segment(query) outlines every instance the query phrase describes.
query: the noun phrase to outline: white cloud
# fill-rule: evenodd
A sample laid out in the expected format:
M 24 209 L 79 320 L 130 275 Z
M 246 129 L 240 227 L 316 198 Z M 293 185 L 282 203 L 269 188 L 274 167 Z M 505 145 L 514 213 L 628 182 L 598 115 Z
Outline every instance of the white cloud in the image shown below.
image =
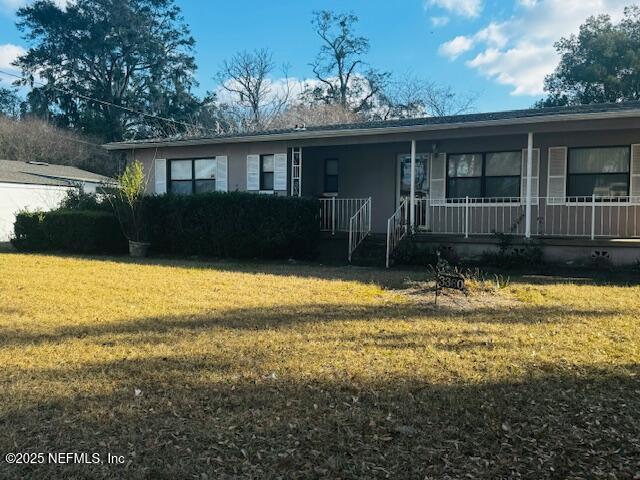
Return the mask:
M 0 68 L 5 70 L 9 69 L 14 70 L 15 68 L 11 64 L 16 60 L 18 56 L 22 55 L 26 52 L 22 47 L 12 44 L 5 44 L 0 46 Z
M 20 72 L 11 64 L 16 60 L 18 56 L 23 55 L 25 51 L 22 47 L 12 44 L 4 44 L 0 46 L 0 69 L 17 75 Z M 0 87 L 8 87 L 17 79 L 7 75 L 0 74 Z
M 425 0 L 425 8 L 436 7 L 446 10 L 454 14 L 471 18 L 479 16 L 483 6 L 482 0 Z
M 24 0 L 0 0 L 0 8 L 8 10 L 14 10 L 24 5 Z
M 453 59 L 473 50 L 477 50 L 474 57 L 466 60 L 466 65 L 498 83 L 512 87 L 511 95 L 527 95 L 538 96 L 543 93 L 544 77 L 553 72 L 558 62 L 558 56 L 553 46 L 556 41 L 578 31 L 579 27 L 589 16 L 605 13 L 611 15 L 614 21 L 619 19 L 628 0 L 518 0 L 514 16 L 501 23 L 492 22 L 472 35 L 464 37 L 459 36 L 441 45 L 439 50 L 441 54 Z
M 493 22 L 486 27 L 477 32 L 474 36 L 474 42 L 483 42 L 492 47 L 502 48 L 506 46 L 509 40 L 508 36 L 508 32 L 505 31 L 505 24 L 500 24 Z
M 474 39 L 464 36 L 458 36 L 451 40 L 440 45 L 439 50 L 440 54 L 454 60 L 462 54 L 468 52 L 473 48 L 474 44 Z
M 280 78 L 267 79 L 265 83 L 269 93 L 265 102 L 276 102 L 280 99 L 286 97 L 288 91 L 289 99 L 297 98 L 308 86 L 315 86 L 316 82 L 319 84 L 320 82 L 316 80 L 301 80 L 297 78 Z M 215 89 L 215 93 L 220 103 L 234 103 L 237 99 L 237 94 L 230 92 L 220 85 Z
M 446 26 L 449 22 L 450 21 L 449 17 L 445 16 L 432 16 L 434 17 L 430 17 L 430 21 L 433 27 L 441 27 Z

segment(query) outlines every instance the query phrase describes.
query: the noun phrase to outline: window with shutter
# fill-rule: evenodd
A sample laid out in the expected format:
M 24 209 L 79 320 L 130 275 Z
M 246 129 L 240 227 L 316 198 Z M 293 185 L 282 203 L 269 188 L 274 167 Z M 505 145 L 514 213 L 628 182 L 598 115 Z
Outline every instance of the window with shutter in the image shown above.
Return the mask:
M 260 158 L 260 172 L 259 187 L 260 191 L 264 191 L 271 192 L 274 190 L 274 182 L 275 162 L 274 155 L 271 154 L 267 155 L 262 155 Z
M 172 194 L 183 195 L 212 192 L 216 190 L 217 163 L 216 158 L 207 158 L 205 159 L 180 159 L 170 160 L 169 165 L 169 179 L 168 184 L 169 190 Z
M 630 146 L 621 147 L 571 148 L 568 151 L 567 182 L 567 196 L 570 201 L 583 201 L 587 197 L 594 195 L 605 200 L 605 197 L 625 197 L 629 195 L 630 164 Z
M 522 156 L 520 151 L 504 151 L 500 152 L 448 154 L 447 172 L 446 197 L 452 199 L 463 199 L 467 197 L 472 201 L 478 201 L 478 199 L 489 199 L 496 202 L 519 202 L 521 194 Z

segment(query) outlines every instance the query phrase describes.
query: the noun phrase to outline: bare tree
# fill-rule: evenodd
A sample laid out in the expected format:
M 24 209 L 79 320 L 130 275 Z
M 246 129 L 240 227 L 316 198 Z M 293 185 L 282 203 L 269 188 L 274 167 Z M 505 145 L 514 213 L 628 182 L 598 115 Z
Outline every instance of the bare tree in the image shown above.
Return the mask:
M 108 175 L 117 173 L 118 163 L 99 146 L 98 139 L 76 133 L 70 130 L 55 127 L 43 120 L 26 117 L 19 120 L 0 116 L 0 158 L 9 160 L 26 161 L 39 161 L 65 165 L 73 165 L 91 171 Z
M 316 126 L 338 124 L 348 124 L 366 120 L 362 115 L 355 112 L 338 104 L 329 105 L 325 104 L 316 104 L 296 103 L 285 110 L 275 118 L 272 124 L 273 128 L 291 128 L 295 126 Z
M 353 14 L 337 14 L 326 10 L 314 12 L 312 23 L 315 31 L 322 41 L 319 53 L 311 66 L 317 83 L 305 91 L 305 98 L 312 101 L 340 105 L 345 109 L 351 109 L 356 112 L 364 112 L 371 107 L 376 96 L 384 87 L 390 75 L 367 67 L 363 57 L 369 52 L 369 39 L 355 35 L 354 30 L 359 18 Z
M 412 74 L 405 74 L 400 80 L 390 81 L 378 97 L 378 101 L 374 109 L 375 115 L 382 120 L 393 119 L 428 117 L 438 117 L 462 114 L 473 110 L 477 95 L 473 93 L 457 93 L 450 85 L 443 85 L 422 79 Z
M 276 85 L 269 77 L 275 69 L 272 53 L 266 49 L 260 49 L 250 52 L 246 51 L 238 52 L 230 59 L 224 61 L 217 77 L 222 89 L 233 96 L 230 111 L 239 117 L 239 124 L 245 124 L 241 128 L 249 130 L 259 130 L 268 128 L 271 120 L 285 108 L 289 100 L 290 92 L 290 86 L 286 67 L 283 67 L 283 84 Z

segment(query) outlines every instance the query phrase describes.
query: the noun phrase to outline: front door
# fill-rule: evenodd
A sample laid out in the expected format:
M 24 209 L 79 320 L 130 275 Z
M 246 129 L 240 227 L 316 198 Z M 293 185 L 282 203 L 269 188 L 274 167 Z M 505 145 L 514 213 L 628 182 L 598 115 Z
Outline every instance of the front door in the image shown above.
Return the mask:
M 416 154 L 415 191 L 416 199 L 426 199 L 429 194 L 429 154 Z M 398 178 L 398 184 L 397 206 L 399 206 L 401 199 L 409 199 L 411 187 L 411 154 L 403 154 L 398 156 L 398 169 L 399 173 Z M 416 206 L 416 226 L 421 227 L 426 226 L 426 202 L 417 201 Z

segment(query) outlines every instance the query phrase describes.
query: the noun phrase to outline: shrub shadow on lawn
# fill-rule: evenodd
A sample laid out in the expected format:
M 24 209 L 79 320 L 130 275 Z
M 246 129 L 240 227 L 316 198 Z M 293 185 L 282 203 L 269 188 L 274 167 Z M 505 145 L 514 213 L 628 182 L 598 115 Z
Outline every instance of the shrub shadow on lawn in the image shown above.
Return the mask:
M 208 270 L 237 273 L 258 274 L 328 280 L 353 281 L 369 284 L 374 284 L 386 289 L 398 289 L 407 287 L 407 280 L 416 281 L 434 280 L 430 267 L 403 267 L 388 269 L 345 265 L 339 266 L 308 261 L 265 260 L 157 257 L 139 259 L 124 255 L 120 256 L 74 255 L 62 252 L 46 253 L 37 254 L 60 258 L 68 258 L 102 262 L 113 262 L 129 265 L 152 266 Z M 513 284 L 527 284 L 550 285 L 562 284 L 636 286 L 640 283 L 640 272 L 627 269 L 608 270 L 589 270 L 582 268 L 571 268 L 564 266 L 549 265 L 546 269 L 549 273 L 528 273 L 522 270 L 497 270 L 493 268 L 481 269 L 489 281 L 496 275 L 508 277 Z M 5 255 L 18 254 L 15 252 L 0 252 Z
M 129 465 L 0 465 L 1 478 L 125 478 L 140 479 L 211 478 L 487 478 L 559 479 L 564 478 L 633 478 L 640 467 L 640 397 L 638 393 L 639 365 L 626 365 L 615 369 L 538 369 L 522 381 L 484 384 L 434 385 L 416 377 L 363 382 L 281 378 L 246 381 L 206 382 L 199 372 L 228 366 L 217 358 L 205 364 L 184 358 L 169 365 L 156 358 L 90 365 L 82 374 L 112 387 L 111 394 L 78 393 L 41 402 L 29 400 L 29 392 L 22 392 L 22 405 L 0 417 L 0 450 L 4 452 L 22 451 L 84 451 L 124 455 Z M 62 368 L 32 372 L 33 377 L 46 376 L 73 383 L 78 381 L 78 370 Z M 134 396 L 134 387 L 141 390 L 140 396 Z
M 323 304 L 308 304 L 270 308 L 244 308 L 204 314 L 200 313 L 181 316 L 159 316 L 94 324 L 66 325 L 49 332 L 42 333 L 11 329 L 0 329 L 0 346 L 48 343 L 58 343 L 74 338 L 81 339 L 117 335 L 160 334 L 174 330 L 196 333 L 214 329 L 231 329 L 245 331 L 254 331 L 291 328 L 308 324 L 318 324 L 336 322 L 394 320 L 450 322 L 454 314 L 455 321 L 470 324 L 526 324 L 571 322 L 573 318 L 588 319 L 606 318 L 623 313 L 616 309 L 602 310 L 578 310 L 574 307 L 529 305 L 524 304 L 499 308 L 478 308 L 472 311 L 462 312 L 445 306 L 437 307 L 399 303 L 381 306 L 353 305 L 338 306 Z
M 73 255 L 63 252 L 59 253 L 37 253 L 56 258 L 65 258 L 101 262 L 113 262 L 127 265 L 152 266 L 207 270 L 236 273 L 258 274 L 326 280 L 354 281 L 369 284 L 374 284 L 384 288 L 401 288 L 409 276 L 415 279 L 427 279 L 432 277 L 426 266 L 423 270 L 387 270 L 380 268 L 363 267 L 346 265 L 340 266 L 304 261 L 268 260 L 217 259 L 213 258 L 148 258 L 138 259 L 125 256 L 95 256 Z

